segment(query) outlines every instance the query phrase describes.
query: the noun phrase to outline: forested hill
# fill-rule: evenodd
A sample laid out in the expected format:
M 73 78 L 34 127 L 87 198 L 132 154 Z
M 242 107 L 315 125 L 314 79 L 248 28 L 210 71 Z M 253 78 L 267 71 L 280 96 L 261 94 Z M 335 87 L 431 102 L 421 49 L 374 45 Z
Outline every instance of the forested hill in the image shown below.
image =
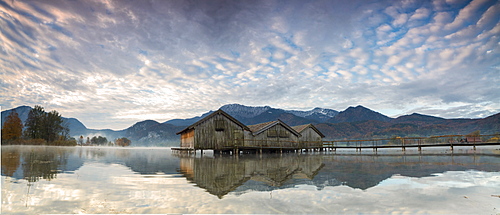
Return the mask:
M 496 134 L 500 133 L 500 113 L 481 119 L 447 119 L 424 115 L 416 114 L 407 115 L 386 121 L 370 120 L 351 122 L 329 123 L 322 123 L 316 124 L 316 127 L 324 133 L 328 139 L 340 139 L 345 138 L 349 139 L 372 138 L 386 138 L 396 136 L 404 137 L 413 136 L 432 136 L 437 135 L 468 134 L 478 130 L 483 134 Z
M 247 125 L 262 123 L 279 119 L 292 126 L 311 123 L 315 125 L 329 140 L 336 139 L 383 138 L 397 136 L 403 137 L 412 136 L 422 136 L 456 134 L 467 134 L 478 130 L 483 134 L 491 134 L 500 133 L 500 113 L 481 119 L 447 119 L 415 113 L 395 118 L 391 118 L 362 106 L 351 107 L 339 112 L 331 109 L 315 108 L 309 111 L 284 110 L 267 106 L 261 107 L 253 107 L 236 104 L 223 105 L 221 109 Z M 180 137 L 174 134 L 213 112 L 209 111 L 201 116 L 188 119 L 180 119 L 170 120 L 162 123 L 152 120 L 141 121 L 124 130 L 113 130 L 107 129 L 99 130 L 86 128 L 78 119 L 70 118 L 64 118 L 70 129 L 70 135 L 74 137 L 85 136 L 83 137 L 103 136 L 110 140 L 122 137 L 126 137 L 132 141 L 132 145 L 139 146 L 178 146 Z M 21 106 L 15 109 L 22 121 L 25 121 L 31 107 Z M 2 111 L 2 127 L 5 118 L 12 110 Z

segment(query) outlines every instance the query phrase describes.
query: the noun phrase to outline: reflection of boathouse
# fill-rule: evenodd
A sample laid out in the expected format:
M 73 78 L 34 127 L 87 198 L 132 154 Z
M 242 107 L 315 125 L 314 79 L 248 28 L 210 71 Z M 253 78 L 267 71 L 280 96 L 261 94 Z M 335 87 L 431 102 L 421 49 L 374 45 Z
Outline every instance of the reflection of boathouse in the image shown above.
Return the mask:
M 190 181 L 208 192 L 221 198 L 225 195 L 241 186 L 250 180 L 261 182 L 272 187 L 279 187 L 284 185 L 290 180 L 294 178 L 306 178 L 312 180 L 319 170 L 323 167 L 322 158 L 318 156 L 301 156 L 265 157 L 260 159 L 240 157 L 242 158 L 226 157 L 200 157 L 186 156 L 180 158 L 180 172 Z
M 247 126 L 237 120 L 225 112 L 219 109 L 206 117 L 178 132 L 181 136 L 180 149 L 199 150 L 233 151 L 237 152 L 241 150 L 246 151 L 264 150 L 265 151 L 285 151 L 305 149 L 312 148 L 310 149 L 322 148 L 322 139 L 324 136 L 320 131 L 311 124 L 297 126 L 291 127 L 280 120 Z

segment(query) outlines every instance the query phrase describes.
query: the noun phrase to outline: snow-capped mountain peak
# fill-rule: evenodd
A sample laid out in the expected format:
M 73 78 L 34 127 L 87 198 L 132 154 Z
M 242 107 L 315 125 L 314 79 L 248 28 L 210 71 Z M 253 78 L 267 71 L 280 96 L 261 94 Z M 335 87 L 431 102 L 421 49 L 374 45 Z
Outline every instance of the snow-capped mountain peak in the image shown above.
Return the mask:
M 319 122 L 323 122 L 333 117 L 339 113 L 339 112 L 331 109 L 321 108 L 318 107 L 308 111 L 290 110 L 285 110 L 273 108 L 269 106 L 258 106 L 254 107 L 237 104 L 229 104 L 221 107 L 221 109 L 229 114 L 234 116 L 237 118 L 252 118 L 257 116 L 263 113 L 272 111 L 273 110 L 278 110 L 295 115 L 296 116 L 302 117 L 314 120 Z
M 315 117 L 313 118 L 321 117 L 326 119 L 327 118 L 331 118 L 337 115 L 340 112 L 330 109 L 320 108 L 318 107 L 308 111 L 288 110 L 286 112 L 296 115 L 296 116 L 308 118 Z

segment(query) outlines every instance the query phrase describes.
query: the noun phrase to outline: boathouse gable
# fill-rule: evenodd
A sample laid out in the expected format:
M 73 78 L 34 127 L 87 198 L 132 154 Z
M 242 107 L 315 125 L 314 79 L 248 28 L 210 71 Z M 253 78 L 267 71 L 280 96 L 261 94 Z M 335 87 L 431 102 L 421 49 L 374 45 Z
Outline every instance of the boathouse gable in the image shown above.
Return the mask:
M 264 146 L 267 147 L 296 147 L 300 136 L 300 134 L 292 128 L 280 120 L 276 120 L 278 121 L 273 121 L 254 125 L 248 126 L 252 132 L 252 136 L 253 136 L 251 141 L 245 141 L 245 146 L 254 147 Z
M 220 149 L 243 145 L 245 131 L 249 131 L 249 128 L 228 114 L 221 110 L 218 110 L 209 115 L 197 122 L 189 126 L 176 134 L 181 134 L 181 147 L 184 147 L 196 149 Z
M 308 148 L 312 147 L 313 148 L 317 148 L 322 147 L 323 141 L 322 143 L 322 139 L 326 136 L 320 132 L 314 125 L 310 124 L 304 124 L 306 125 L 293 126 L 292 128 L 302 135 L 298 138 L 300 143 L 304 148 Z

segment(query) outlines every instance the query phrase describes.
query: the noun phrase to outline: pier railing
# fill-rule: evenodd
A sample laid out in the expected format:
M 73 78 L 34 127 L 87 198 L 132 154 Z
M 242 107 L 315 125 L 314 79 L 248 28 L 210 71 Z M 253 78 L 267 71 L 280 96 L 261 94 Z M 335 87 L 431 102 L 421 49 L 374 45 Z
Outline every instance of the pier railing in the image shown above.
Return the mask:
M 420 150 L 424 147 L 431 147 L 448 146 L 452 148 L 455 146 L 473 146 L 475 150 L 476 145 L 500 145 L 500 135 L 496 134 L 497 135 L 479 135 L 475 136 L 461 135 L 447 135 L 424 137 L 398 137 L 379 139 L 370 139 L 348 140 L 339 140 L 325 141 L 323 144 L 323 148 L 337 149 L 340 148 L 348 148 L 359 149 L 370 148 L 375 150 L 381 148 L 402 148 L 402 150 L 413 147 Z
M 279 140 L 237 140 L 237 142 L 243 142 L 243 147 L 254 147 L 263 148 L 268 147 L 308 149 L 309 148 L 370 148 L 401 148 L 416 147 L 421 148 L 421 147 L 444 146 L 470 146 L 487 144 L 488 145 L 492 145 L 500 143 L 500 134 L 494 135 L 480 135 L 476 136 L 458 135 L 447 135 L 424 137 L 398 137 L 374 139 L 348 139 L 340 140 L 318 141 L 301 141 Z
M 324 141 L 302 141 L 280 140 L 271 140 L 267 139 L 269 140 L 243 140 L 243 147 L 249 147 L 270 148 L 293 148 L 297 149 L 304 148 L 319 148 L 323 147 Z

